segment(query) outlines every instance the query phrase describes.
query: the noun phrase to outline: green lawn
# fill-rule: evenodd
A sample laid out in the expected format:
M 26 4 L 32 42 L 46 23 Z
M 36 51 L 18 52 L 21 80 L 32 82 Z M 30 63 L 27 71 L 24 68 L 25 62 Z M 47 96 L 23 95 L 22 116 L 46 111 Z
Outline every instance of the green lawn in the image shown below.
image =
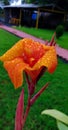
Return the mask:
M 52 36 L 55 31 L 56 30 L 51 30 L 43 29 L 45 30 L 41 29 L 32 28 L 20 27 L 14 27 L 17 29 L 25 32 L 29 34 L 33 35 L 42 39 L 47 40 L 48 38 L 49 42 Z M 58 41 L 56 38 L 57 45 L 58 43 L 61 47 L 66 48 L 68 49 L 68 32 L 64 32 L 63 36 L 58 39 Z
M 50 81 L 50 85 L 49 86 L 46 90 L 39 98 L 32 107 L 31 109 L 25 125 L 24 130 L 58 130 L 56 127 L 56 123 L 54 119 L 48 116 L 42 116 L 41 113 L 44 109 L 49 109 L 54 108 L 52 109 L 57 109 L 67 114 L 68 114 L 68 64 L 64 61 L 58 58 L 58 65 L 56 71 L 52 75 L 47 72 L 42 77 L 37 84 L 37 88 L 36 91 L 38 91 L 46 82 Z M 14 125 L 15 111 L 18 99 L 19 96 L 22 88 L 23 87 L 25 90 L 25 104 L 26 106 L 27 98 L 27 86 L 25 80 L 24 81 L 24 82 L 21 88 L 20 88 L 16 90 L 14 89 L 13 85 L 10 80 L 8 76 L 8 75 L 3 67 L 3 65 L 0 61 L 0 130 L 14 130 Z M 12 46 L 15 42 L 21 39 L 5 31 L 0 29 L 0 55 L 1 55 Z

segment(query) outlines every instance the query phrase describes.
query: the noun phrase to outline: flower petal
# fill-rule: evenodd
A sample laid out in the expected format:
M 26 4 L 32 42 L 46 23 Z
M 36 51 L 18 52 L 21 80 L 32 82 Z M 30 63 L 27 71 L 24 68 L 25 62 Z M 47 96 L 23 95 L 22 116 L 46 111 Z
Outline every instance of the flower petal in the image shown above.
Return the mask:
M 29 67 L 29 65 L 24 63 L 22 59 L 20 58 L 16 58 L 16 59 L 9 61 L 4 62 L 4 68 L 6 69 L 11 80 L 14 85 L 15 88 L 17 88 L 21 86 L 23 82 L 23 71 L 26 71 L 34 81 L 40 72 L 41 68 L 38 70 L 34 70 L 33 68 Z
M 19 58 L 17 58 L 11 61 L 8 61 L 4 62 L 4 66 L 5 68 L 8 72 L 10 78 L 15 87 L 16 88 L 20 87 L 22 85 L 23 79 L 23 74 L 22 73 L 24 69 L 26 66 L 26 64 Z
M 35 68 L 35 71 L 33 67 L 32 69 L 28 68 L 30 69 L 26 68 L 26 71 L 29 76 L 30 74 L 30 76 L 32 80 L 32 81 L 36 81 L 36 79 L 40 73 L 40 72 L 42 69 L 42 67 L 40 67 L 40 68 L 36 70 Z
M 49 47 L 49 50 L 47 51 L 48 52 L 44 54 L 43 57 L 40 58 L 38 62 L 35 62 L 37 63 L 33 66 L 32 71 L 29 67 L 29 70 L 27 70 L 28 75 L 29 74 L 33 81 L 36 79 L 42 69 L 42 67 L 46 67 L 50 73 L 53 73 L 55 71 L 57 64 L 57 57 L 56 52 L 54 47 Z M 47 46 L 46 49 L 48 49 L 48 48 Z
M 55 49 L 55 47 L 51 46 L 53 47 L 49 47 L 49 49 L 39 60 L 33 67 L 33 69 L 38 69 L 43 66 L 47 67 L 49 72 L 52 73 L 53 73 L 56 68 L 57 64 L 57 57 Z
M 27 58 L 27 62 L 29 59 L 31 63 L 31 60 L 38 59 L 45 53 L 44 46 L 45 45 L 38 43 L 40 42 L 35 42 L 34 40 L 27 38 L 25 38 L 19 41 L 13 46 L 12 45 L 12 49 L 11 47 L 5 54 L 2 55 L 4 56 L 0 56 L 0 60 L 4 62 L 5 61 L 9 61 L 15 59 L 13 58 L 21 57 L 25 59 L 26 60 Z
M 12 60 L 17 57 L 21 56 L 23 51 L 23 44 L 25 41 L 26 40 L 22 40 L 18 41 L 13 47 L 12 45 L 12 49 L 11 47 L 7 52 L 2 55 L 4 56 L 0 56 L 0 60 L 3 61 L 3 62 Z
M 6 70 L 7 70 L 10 77 L 15 87 L 16 88 L 21 86 L 23 81 L 23 79 L 22 72 L 25 71 L 29 74 L 33 81 L 34 80 L 35 80 L 39 74 L 43 66 L 48 68 L 48 71 L 51 73 L 53 73 L 56 68 L 57 64 L 57 59 L 56 52 L 54 47 L 50 47 L 46 54 L 41 57 L 37 63 L 36 61 L 36 63 L 33 67 L 29 67 L 29 65 L 24 62 L 23 59 L 19 58 L 17 58 L 13 60 L 4 62 L 4 66 Z
M 46 67 L 50 73 L 53 73 L 57 65 L 57 58 L 56 54 L 55 47 L 51 46 L 47 46 L 43 44 L 38 43 L 40 42 L 35 42 L 35 41 L 31 39 L 26 38 L 22 40 L 21 40 L 15 44 L 12 48 L 7 51 L 4 55 L 0 57 L 0 60 L 4 62 L 4 66 L 6 70 L 7 70 L 13 84 L 14 84 L 15 88 L 19 87 L 21 86 L 23 81 L 23 77 L 22 75 L 23 71 L 26 71 L 30 76 L 33 81 L 36 79 L 42 69 L 42 67 Z

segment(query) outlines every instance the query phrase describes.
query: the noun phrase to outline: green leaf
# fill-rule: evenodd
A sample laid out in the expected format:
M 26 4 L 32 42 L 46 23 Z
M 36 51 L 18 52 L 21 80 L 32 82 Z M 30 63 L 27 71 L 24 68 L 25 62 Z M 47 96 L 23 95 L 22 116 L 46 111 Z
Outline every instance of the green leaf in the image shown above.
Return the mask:
M 59 129 L 60 130 L 68 130 L 68 126 L 67 126 L 59 121 L 57 121 L 57 125 Z
M 57 110 L 53 109 L 48 109 L 50 110 L 45 110 L 41 113 L 44 114 L 49 115 L 62 122 L 68 125 L 68 116 L 61 112 Z

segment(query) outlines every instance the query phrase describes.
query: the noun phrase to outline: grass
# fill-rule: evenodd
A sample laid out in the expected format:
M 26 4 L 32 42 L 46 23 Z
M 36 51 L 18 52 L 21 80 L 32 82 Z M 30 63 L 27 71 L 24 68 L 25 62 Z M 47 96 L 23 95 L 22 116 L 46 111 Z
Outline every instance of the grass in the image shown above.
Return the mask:
M 47 72 L 42 77 L 37 84 L 36 91 L 38 91 L 46 82 L 50 81 L 50 85 L 49 86 L 46 90 L 39 98 L 32 107 L 30 111 L 25 125 L 24 130 L 58 130 L 56 126 L 56 124 L 55 120 L 48 116 L 42 116 L 41 113 L 44 109 L 49 109 L 54 108 L 52 109 L 57 109 L 67 114 L 68 114 L 68 85 L 68 64 L 64 61 L 58 58 L 58 65 L 56 71 L 52 75 Z M 26 107 L 27 99 L 27 85 L 25 81 L 25 79 L 23 85 L 20 89 L 15 90 L 9 78 L 7 73 L 3 67 L 3 65 L 0 61 L 0 130 L 12 130 L 14 129 L 14 125 L 15 113 L 17 103 L 22 87 L 26 90 L 25 91 L 25 105 Z M 7 50 L 16 42 L 20 39 L 19 38 L 5 31 L 0 29 L 0 55 L 1 55 Z
M 17 29 L 25 32 L 32 35 L 42 39 L 45 40 L 49 39 L 47 40 L 51 41 L 50 40 L 52 36 L 55 31 L 56 30 L 50 30 L 44 29 L 46 30 L 33 28 L 21 27 L 14 27 Z M 58 39 L 56 39 L 56 41 L 61 47 L 66 48 L 68 49 L 68 32 L 64 32 L 63 36 Z
M 2 54 L 5 52 L 14 44 L 16 43 L 14 42 L 17 42 L 20 38 L 13 35 L 10 34 L 12 33 L 8 33 L 8 32 L 1 29 L 0 30 L 0 56 L 2 52 Z

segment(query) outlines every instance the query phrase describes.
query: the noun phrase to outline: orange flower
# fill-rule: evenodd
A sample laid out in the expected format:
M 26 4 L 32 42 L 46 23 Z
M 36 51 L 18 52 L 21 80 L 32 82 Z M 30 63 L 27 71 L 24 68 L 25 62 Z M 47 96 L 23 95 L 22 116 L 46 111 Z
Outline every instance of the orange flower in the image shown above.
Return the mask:
M 10 78 L 11 78 L 12 83 L 14 84 L 15 88 L 17 88 L 21 86 L 23 81 L 23 71 L 28 72 L 26 73 L 30 75 L 30 76 L 33 81 L 36 79 L 40 72 L 42 68 L 42 67 L 46 67 L 50 73 L 53 73 L 56 67 L 57 63 L 57 58 L 55 48 L 54 46 L 47 46 L 38 42 L 36 42 L 31 39 L 26 38 L 22 40 L 21 40 L 18 42 L 10 49 L 2 56 L 1 55 L 0 60 L 4 62 L 4 66 L 8 73 Z

